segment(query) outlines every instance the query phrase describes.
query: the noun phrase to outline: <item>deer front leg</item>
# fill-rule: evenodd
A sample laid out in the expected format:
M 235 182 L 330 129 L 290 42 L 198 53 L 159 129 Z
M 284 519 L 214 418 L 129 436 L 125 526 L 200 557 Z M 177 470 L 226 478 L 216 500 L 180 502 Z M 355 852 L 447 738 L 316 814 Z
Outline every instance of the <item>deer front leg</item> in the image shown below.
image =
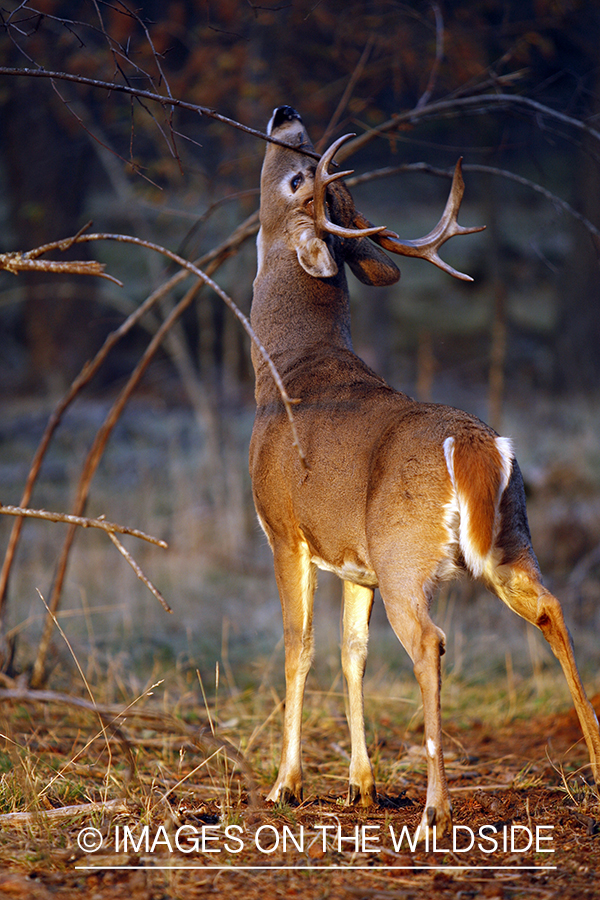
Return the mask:
M 295 546 L 274 547 L 274 565 L 282 609 L 284 632 L 286 689 L 283 739 L 280 765 L 277 780 L 267 797 L 268 801 L 294 804 L 302 801 L 301 731 L 302 711 L 306 678 L 312 661 L 314 645 L 312 618 L 313 614 L 313 599 L 316 581 L 315 576 L 315 567 L 311 562 L 308 546 L 302 541 Z
M 374 594 L 373 589 L 344 581 L 342 667 L 348 688 L 348 718 L 351 740 L 351 759 L 349 772 L 348 805 L 361 805 L 367 807 L 376 801 L 376 792 L 372 769 L 366 745 L 364 722 L 363 680 L 367 655 L 368 629 Z

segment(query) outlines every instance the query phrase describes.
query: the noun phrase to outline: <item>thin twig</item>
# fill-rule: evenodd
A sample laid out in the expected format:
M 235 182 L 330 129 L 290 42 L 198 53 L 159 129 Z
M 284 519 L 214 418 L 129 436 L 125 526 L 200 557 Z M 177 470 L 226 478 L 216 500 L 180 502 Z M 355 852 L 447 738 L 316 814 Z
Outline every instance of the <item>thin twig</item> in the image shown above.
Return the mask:
M 166 612 L 172 613 L 172 610 L 162 594 L 160 592 L 145 575 L 139 566 L 113 532 L 109 532 L 110 539 L 132 568 L 137 576 L 160 602 Z
M 89 518 L 68 514 L 53 512 L 42 509 L 32 509 L 0 504 L 0 514 L 25 518 L 34 518 L 57 523 L 64 523 L 79 526 L 83 528 L 95 528 L 103 530 L 110 535 L 114 533 L 130 535 L 163 548 L 169 547 L 165 541 L 147 534 L 139 530 L 107 521 L 102 518 Z
M 318 159 L 320 155 L 315 152 L 289 144 L 220 114 L 215 110 L 165 95 L 113 82 L 108 82 L 79 75 L 74 75 L 69 73 L 25 68 L 0 66 L 0 74 L 15 76 L 38 77 L 59 80 L 86 85 L 111 92 L 124 93 L 131 96 L 157 102 L 164 106 L 186 109 L 197 113 L 202 116 L 213 119 L 237 129 L 247 134 L 312 157 Z
M 136 12 L 128 9 L 127 13 L 136 22 L 143 32 L 151 50 L 155 64 L 159 74 L 159 81 L 165 85 L 168 96 L 172 96 L 169 83 L 162 66 L 151 36 L 144 22 Z M 168 125 L 171 137 L 172 145 L 171 147 L 161 126 L 143 104 L 140 105 L 150 114 L 166 141 L 172 155 L 177 159 L 181 172 L 183 168 L 175 141 L 175 134 L 172 123 L 173 108 L 169 111 L 168 120 Z M 100 30 L 105 37 L 118 70 L 126 78 L 123 70 L 117 60 L 117 54 L 113 39 L 106 30 L 100 9 L 97 0 L 92 0 L 100 23 Z M 121 54 L 129 63 L 133 64 L 132 57 L 117 43 Z M 143 70 L 139 70 L 147 77 L 152 85 L 154 78 Z
M 435 58 L 430 73 L 427 86 L 423 94 L 419 99 L 414 109 L 418 110 L 427 105 L 433 93 L 439 70 L 443 59 L 444 51 L 444 23 L 442 13 L 438 3 L 431 3 L 434 14 L 436 23 L 436 51 Z
M 0 815 L 0 823 L 6 826 L 29 825 L 39 822 L 51 822 L 60 821 L 82 815 L 88 815 L 98 812 L 108 812 L 113 814 L 126 813 L 128 809 L 124 798 L 101 802 L 93 802 L 50 809 L 38 810 L 31 812 L 15 812 Z
M 101 277 L 122 287 L 123 283 L 116 278 L 104 272 L 105 265 L 95 260 L 83 261 L 65 261 L 43 260 L 35 258 L 28 258 L 26 254 L 15 252 L 0 253 L 0 269 L 16 275 L 20 272 L 30 271 L 60 273 Z
M 315 148 L 320 151 L 325 147 L 330 134 L 335 130 L 340 118 L 350 99 L 357 83 L 361 76 L 370 54 L 375 40 L 374 34 L 370 34 L 357 64 L 344 91 L 336 109 L 325 130 Z

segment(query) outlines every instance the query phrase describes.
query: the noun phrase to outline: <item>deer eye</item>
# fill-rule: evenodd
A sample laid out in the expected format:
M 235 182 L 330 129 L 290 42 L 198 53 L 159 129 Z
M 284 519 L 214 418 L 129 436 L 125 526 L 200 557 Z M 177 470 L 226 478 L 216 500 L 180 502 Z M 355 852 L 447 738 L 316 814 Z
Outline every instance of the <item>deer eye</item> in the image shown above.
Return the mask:
M 293 192 L 295 193 L 304 180 L 304 177 L 302 173 L 297 173 L 299 174 L 294 175 L 290 181 L 290 185 Z

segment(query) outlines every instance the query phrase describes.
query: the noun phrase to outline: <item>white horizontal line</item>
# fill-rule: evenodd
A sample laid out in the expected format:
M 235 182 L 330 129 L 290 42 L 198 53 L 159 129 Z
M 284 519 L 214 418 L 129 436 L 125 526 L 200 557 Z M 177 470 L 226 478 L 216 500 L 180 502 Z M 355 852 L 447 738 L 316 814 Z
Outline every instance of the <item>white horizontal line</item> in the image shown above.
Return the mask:
M 545 871 L 556 870 L 559 866 L 463 866 L 457 865 L 435 866 L 428 865 L 400 866 L 362 866 L 344 865 L 306 866 L 300 865 L 278 866 L 227 866 L 205 865 L 194 866 L 176 865 L 147 865 L 143 866 L 127 865 L 77 865 L 74 869 L 85 870 L 177 870 L 203 870 L 226 871 L 246 870 L 255 871 L 272 871 L 295 870 L 301 871 L 312 870 L 345 870 L 368 871 L 381 870 L 385 871 L 396 870 L 443 870 L 478 871 L 483 870 L 492 871 Z

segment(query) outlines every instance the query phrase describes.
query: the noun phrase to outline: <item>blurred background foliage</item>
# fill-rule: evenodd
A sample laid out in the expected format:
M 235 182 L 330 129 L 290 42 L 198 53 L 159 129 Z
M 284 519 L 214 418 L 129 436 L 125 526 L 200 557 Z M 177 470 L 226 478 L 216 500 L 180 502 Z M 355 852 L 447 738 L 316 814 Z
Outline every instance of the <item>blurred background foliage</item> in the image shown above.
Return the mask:
M 186 100 L 263 132 L 274 107 L 286 103 L 300 110 L 315 142 L 401 120 L 352 157 L 358 172 L 423 161 L 447 169 L 463 154 L 467 187 L 461 221 L 488 225 L 487 231 L 444 248 L 446 259 L 476 277 L 468 287 L 420 262 L 406 261 L 400 285 L 377 293 L 352 283 L 356 351 L 394 384 L 420 396 L 466 407 L 515 435 L 533 502 L 534 541 L 550 576 L 563 581 L 581 560 L 587 561 L 572 591 L 583 621 L 592 622 L 597 614 L 600 533 L 598 428 L 600 357 L 600 282 L 594 238 L 581 223 L 531 187 L 468 168 L 476 163 L 509 171 L 539 184 L 600 228 L 600 142 L 576 123 L 596 128 L 600 114 L 600 0 L 409 0 L 336 0 L 254 3 L 249 0 L 177 0 L 134 4 L 113 0 L 5 0 L 0 9 L 0 62 L 4 66 L 64 72 Z M 217 245 L 257 208 L 262 140 L 208 116 L 77 83 L 0 73 L 0 240 L 3 250 L 25 250 L 76 233 L 91 217 L 95 230 L 129 233 L 161 243 L 193 260 Z M 137 417 L 121 424 L 99 477 L 95 510 L 130 520 L 134 507 L 145 520 L 131 523 L 175 540 L 175 550 L 159 576 L 162 588 L 211 598 L 234 597 L 224 613 L 235 621 L 244 593 L 260 610 L 271 563 L 254 523 L 245 460 L 253 407 L 249 341 L 221 301 L 204 289 L 163 352 L 156 357 L 138 393 Z M 17 503 L 46 413 L 108 334 L 172 272 L 161 258 L 128 247 L 94 244 L 72 250 L 73 255 L 96 254 L 125 288 L 81 277 L 0 274 L 0 475 L 4 501 Z M 65 508 L 83 449 L 99 424 L 99 411 L 123 384 L 159 323 L 180 293 L 176 292 L 118 344 L 85 394 L 90 404 L 66 421 L 33 504 Z M 449 182 L 415 171 L 357 186 L 357 204 L 369 217 L 413 238 L 427 232 L 440 216 Z M 254 241 L 247 241 L 213 276 L 247 313 L 255 264 Z M 87 590 L 100 597 L 106 584 L 82 585 L 93 554 L 74 561 L 76 606 Z M 530 98 L 538 107 L 507 103 L 460 106 L 461 99 L 501 95 Z M 40 536 L 39 573 L 49 571 L 53 551 Z M 402 115 L 443 99 L 448 105 L 425 116 Z M 30 592 L 39 574 L 25 582 L 14 576 L 13 593 Z M 256 618 L 256 629 L 271 624 L 271 605 Z M 543 113 L 542 105 L 567 116 L 562 120 Z M 38 545 L 32 536 L 21 554 Z
M 428 2 L 294 2 L 270 7 L 243 1 L 145 3 L 138 9 L 120 2 L 28 2 L 3 5 L 0 56 L 5 65 L 46 69 L 123 83 L 193 102 L 261 130 L 275 105 L 286 103 L 300 109 L 316 141 L 337 111 L 335 134 L 373 127 L 427 99 L 448 99 L 490 91 L 518 93 L 593 124 L 598 114 L 600 7 L 597 1 L 555 0 L 468 0 L 438 5 Z M 221 219 L 192 225 L 216 200 L 256 189 L 262 149 L 259 141 L 190 111 L 166 109 L 81 85 L 6 75 L 0 80 L 1 149 L 4 207 L 2 230 L 4 249 L 25 249 L 77 232 L 88 214 L 136 233 L 161 234 L 171 247 L 192 230 L 184 249 L 193 256 L 256 206 L 258 197 L 249 194 L 231 201 Z M 509 168 L 540 182 L 594 220 L 599 200 L 597 145 L 557 122 L 516 107 L 511 109 L 455 111 L 403 125 L 370 146 L 357 161 L 362 166 L 419 161 L 450 165 L 461 152 L 467 160 Z M 30 275 L 17 285 L 5 276 L 0 310 L 3 347 L 2 380 L 14 390 L 51 390 L 70 379 L 115 320 L 113 303 L 107 310 L 102 285 Z M 550 256 L 534 275 L 552 283 L 554 315 L 530 335 L 546 350 L 531 367 L 536 378 L 552 388 L 594 387 L 598 380 L 600 325 L 597 266 L 588 234 L 563 219 L 564 246 L 536 247 L 538 257 Z M 467 199 L 495 218 L 512 197 L 505 183 L 484 184 L 471 177 Z M 507 271 L 529 263 L 534 239 L 493 234 Z M 212 309 L 211 327 L 220 333 L 200 339 L 188 322 L 195 353 L 199 339 L 210 369 L 223 359 L 223 310 Z M 491 277 L 490 257 L 483 251 L 477 262 L 479 280 Z M 499 212 L 484 207 L 490 190 L 498 194 Z M 234 376 L 248 378 L 247 353 Z M 443 57 L 436 62 L 436 44 L 443 36 Z M 392 215 L 403 215 L 399 193 Z M 542 217 L 552 221 L 553 209 L 547 203 Z M 422 175 L 416 192 L 430 190 Z M 537 200 L 525 192 L 527 206 Z M 386 200 L 395 186 L 380 193 Z

